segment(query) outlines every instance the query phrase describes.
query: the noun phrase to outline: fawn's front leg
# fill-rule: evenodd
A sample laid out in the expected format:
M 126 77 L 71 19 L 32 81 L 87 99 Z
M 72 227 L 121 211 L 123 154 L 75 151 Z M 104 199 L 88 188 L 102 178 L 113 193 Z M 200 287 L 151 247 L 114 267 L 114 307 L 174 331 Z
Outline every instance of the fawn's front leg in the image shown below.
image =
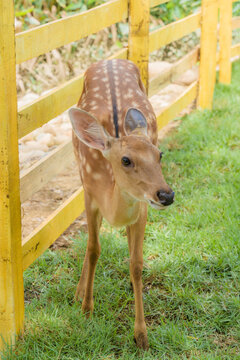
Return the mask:
M 133 286 L 135 298 L 135 321 L 134 334 L 137 346 L 146 350 L 148 349 L 148 343 L 146 326 L 144 316 L 143 304 L 142 295 L 142 279 L 143 257 L 143 246 L 144 234 L 147 217 L 147 205 L 142 203 L 141 213 L 138 220 L 135 224 L 131 225 L 127 228 L 127 233 L 129 246 L 130 256 L 130 273 L 131 279 Z
M 82 309 L 84 313 L 88 313 L 93 311 L 93 286 L 95 271 L 98 259 L 99 258 L 101 249 L 99 239 L 99 232 L 102 220 L 102 217 L 98 208 L 95 207 L 92 199 L 90 195 L 85 191 L 85 203 L 86 211 L 88 226 L 88 239 L 87 248 L 82 271 L 81 277 L 79 281 L 75 297 L 78 299 L 83 296 Z

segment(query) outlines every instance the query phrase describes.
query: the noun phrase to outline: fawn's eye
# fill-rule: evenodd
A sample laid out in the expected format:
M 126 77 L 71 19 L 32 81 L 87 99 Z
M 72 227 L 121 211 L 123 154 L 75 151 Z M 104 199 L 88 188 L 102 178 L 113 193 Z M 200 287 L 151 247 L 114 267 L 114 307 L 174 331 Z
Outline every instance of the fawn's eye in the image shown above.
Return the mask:
M 127 167 L 131 165 L 132 164 L 131 160 L 127 157 L 123 156 L 125 157 L 122 157 L 121 162 L 123 166 Z
M 160 152 L 160 161 L 162 159 L 163 153 L 164 152 Z

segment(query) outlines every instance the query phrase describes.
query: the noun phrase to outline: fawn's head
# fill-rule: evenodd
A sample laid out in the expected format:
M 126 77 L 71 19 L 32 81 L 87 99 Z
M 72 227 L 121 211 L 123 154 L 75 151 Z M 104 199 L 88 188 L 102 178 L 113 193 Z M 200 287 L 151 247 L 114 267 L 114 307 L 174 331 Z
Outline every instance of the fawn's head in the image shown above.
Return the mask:
M 101 151 L 103 155 L 111 164 L 115 180 L 119 188 L 137 200 L 147 202 L 153 207 L 157 209 L 161 209 L 173 203 L 174 193 L 164 180 L 161 167 L 161 160 L 162 154 L 157 147 L 153 145 L 147 136 L 147 122 L 143 114 L 138 109 L 130 108 L 127 112 L 124 121 L 124 125 L 125 135 L 120 138 L 115 138 L 109 135 L 107 131 L 102 127 L 92 115 L 78 108 L 70 108 L 70 118 L 72 123 L 73 129 L 79 140 L 88 146 Z

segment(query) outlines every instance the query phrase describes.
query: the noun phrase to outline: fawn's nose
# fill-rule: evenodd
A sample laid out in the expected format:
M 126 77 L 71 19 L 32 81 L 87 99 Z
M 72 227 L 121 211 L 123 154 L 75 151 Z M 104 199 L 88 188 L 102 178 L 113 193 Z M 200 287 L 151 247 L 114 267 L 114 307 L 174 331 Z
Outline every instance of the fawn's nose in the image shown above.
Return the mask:
M 171 205 L 174 201 L 174 194 L 173 190 L 171 193 L 166 193 L 165 191 L 161 191 L 161 190 L 157 192 L 157 196 L 161 204 L 165 206 Z

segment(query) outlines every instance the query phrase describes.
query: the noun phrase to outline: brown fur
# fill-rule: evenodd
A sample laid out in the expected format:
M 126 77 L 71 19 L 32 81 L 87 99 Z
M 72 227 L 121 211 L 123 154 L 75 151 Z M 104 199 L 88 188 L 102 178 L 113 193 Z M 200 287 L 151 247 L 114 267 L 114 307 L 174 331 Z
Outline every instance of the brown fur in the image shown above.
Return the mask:
M 118 226 L 126 226 L 130 255 L 130 271 L 135 297 L 136 318 L 134 330 L 137 346 L 148 349 L 148 342 L 142 302 L 142 276 L 143 256 L 142 251 L 145 227 L 147 216 L 147 203 L 153 202 L 157 208 L 161 208 L 157 194 L 160 189 L 168 194 L 172 191 L 166 183 L 161 172 L 160 154 L 156 146 L 157 142 L 157 131 L 156 118 L 141 81 L 138 68 L 131 62 L 124 60 L 113 60 L 111 73 L 106 61 L 102 61 L 90 67 L 85 74 L 84 88 L 78 106 L 85 112 L 76 113 L 72 122 L 74 126 L 73 141 L 75 153 L 80 169 L 80 174 L 85 192 L 85 199 L 89 233 L 89 239 L 81 277 L 77 288 L 76 299 L 83 298 L 82 308 L 85 313 L 93 312 L 93 285 L 95 269 L 100 252 L 99 233 L 102 217 L 106 218 L 111 225 Z M 129 108 L 135 108 L 141 111 L 147 121 L 147 135 L 142 127 L 136 128 L 130 135 L 126 130 L 126 114 Z M 119 138 L 115 138 L 115 129 L 113 121 L 112 98 L 112 87 L 113 83 L 118 112 Z M 131 166 L 125 168 L 120 161 L 125 155 L 131 160 Z M 102 125 L 108 133 L 103 132 Z M 95 135 L 94 133 L 93 128 L 97 129 Z

